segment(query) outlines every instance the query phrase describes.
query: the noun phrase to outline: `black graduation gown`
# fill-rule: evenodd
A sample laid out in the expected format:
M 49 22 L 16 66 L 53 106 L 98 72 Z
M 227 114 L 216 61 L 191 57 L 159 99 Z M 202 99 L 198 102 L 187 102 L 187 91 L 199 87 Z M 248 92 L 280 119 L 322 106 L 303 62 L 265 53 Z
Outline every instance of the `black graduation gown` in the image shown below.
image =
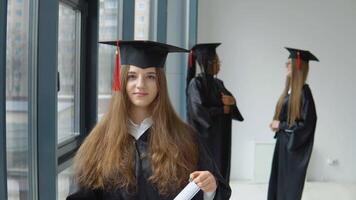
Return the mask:
M 136 151 L 135 154 L 135 163 L 136 169 L 135 171 L 136 175 L 138 192 L 133 195 L 128 193 L 124 190 L 119 188 L 115 190 L 110 191 L 102 190 L 103 189 L 92 190 L 83 188 L 74 194 L 67 197 L 67 200 L 170 200 L 174 199 L 176 195 L 180 192 L 180 190 L 176 193 L 164 197 L 160 195 L 158 191 L 148 180 L 152 173 L 150 166 L 149 160 L 146 155 L 148 151 L 148 143 L 149 129 L 137 140 L 135 142 Z M 228 200 L 231 194 L 231 190 L 229 186 L 222 177 L 218 171 L 214 162 L 211 158 L 205 147 L 202 143 L 198 137 L 197 139 L 197 143 L 199 150 L 199 157 L 198 170 L 207 170 L 211 172 L 215 177 L 218 183 L 218 185 L 214 199 L 215 200 Z M 192 199 L 197 200 L 203 200 L 203 192 L 201 191 Z M 189 177 L 187 177 L 187 185 L 188 181 Z
M 296 122 L 293 126 L 289 127 L 288 128 L 287 121 L 288 104 L 289 96 L 288 94 L 286 98 L 279 118 L 280 122 L 279 131 L 275 134 L 276 142 L 272 164 L 271 172 L 268 191 L 268 200 L 301 200 L 303 189 L 308 165 L 312 151 L 314 140 L 314 135 L 317 119 L 315 106 L 311 91 L 308 85 L 303 86 L 301 105 L 301 119 Z
M 221 93 L 232 96 L 232 95 L 225 87 L 222 81 L 210 75 L 199 74 L 199 75 L 192 79 L 189 84 L 187 91 L 187 113 L 188 123 L 199 133 L 206 144 L 213 157 L 216 162 L 220 172 L 227 182 L 229 183 L 230 173 L 231 151 L 231 133 L 232 119 L 243 121 L 243 118 L 239 110 L 236 105 L 231 106 L 231 114 L 224 114 L 223 104 L 221 98 Z M 208 89 L 206 92 L 204 85 L 205 78 L 208 83 Z

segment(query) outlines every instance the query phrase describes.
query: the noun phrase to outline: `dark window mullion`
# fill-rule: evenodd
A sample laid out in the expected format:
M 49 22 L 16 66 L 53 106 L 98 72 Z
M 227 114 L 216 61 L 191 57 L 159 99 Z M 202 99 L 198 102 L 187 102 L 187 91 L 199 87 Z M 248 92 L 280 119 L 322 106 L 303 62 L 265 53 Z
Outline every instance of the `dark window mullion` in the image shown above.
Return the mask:
M 123 13 L 122 36 L 123 37 L 122 40 L 133 40 L 134 38 L 134 27 L 135 9 L 135 0 L 124 0 L 123 3 L 123 7 L 122 11 Z
M 2 0 L 0 3 L 0 25 L 1 23 L 0 30 L 0 199 L 7 199 L 7 181 L 6 168 L 7 170 L 6 161 L 6 104 L 6 91 L 5 93 L 6 87 L 5 88 L 6 80 L 6 36 L 7 14 L 7 0 Z
M 198 14 L 198 1 L 196 0 L 192 0 L 190 1 L 189 2 L 189 22 L 188 27 L 187 27 L 189 31 L 188 40 L 188 48 L 190 48 L 197 43 L 197 32 Z
M 88 7 L 86 16 L 83 21 L 85 25 L 83 32 L 85 42 L 83 46 L 87 47 L 83 51 L 84 56 L 85 60 L 85 64 L 83 67 L 84 76 L 83 81 L 83 97 L 81 101 L 84 108 L 81 113 L 82 115 L 84 130 L 82 136 L 86 136 L 96 123 L 97 119 L 98 107 L 97 103 L 98 103 L 97 95 L 98 95 L 97 87 L 98 81 L 98 49 L 99 27 L 99 1 L 95 1 L 87 0 Z
M 157 38 L 159 18 L 158 19 L 159 13 L 162 11 L 158 10 L 159 8 L 159 0 L 150 0 L 149 4 L 149 40 L 156 41 L 158 41 Z
M 186 48 L 189 49 L 195 45 L 197 41 L 197 32 L 198 12 L 198 0 L 191 0 L 186 3 L 188 3 L 187 8 L 188 9 L 186 13 L 188 18 L 186 26 L 185 28 L 189 31 L 188 32 L 185 42 Z M 182 89 L 181 92 L 181 109 L 182 107 L 181 116 L 184 119 L 186 119 L 186 111 L 184 108 L 186 108 L 186 103 L 185 99 L 186 99 L 185 93 L 185 89 Z M 184 72 L 184 76 L 182 77 L 182 81 L 185 82 L 186 72 L 185 70 Z M 188 56 L 184 57 L 187 59 L 186 64 L 188 61 Z
M 38 14 L 38 86 L 37 90 L 38 109 L 38 159 L 38 196 L 40 200 L 56 199 L 57 191 L 57 77 L 58 65 L 57 61 L 58 51 L 58 14 L 59 4 L 57 0 L 48 0 L 44 1 L 39 1 Z
M 157 27 L 156 40 L 159 42 L 166 43 L 167 39 L 167 0 L 157 0 L 158 2 L 157 7 L 157 23 L 156 21 Z

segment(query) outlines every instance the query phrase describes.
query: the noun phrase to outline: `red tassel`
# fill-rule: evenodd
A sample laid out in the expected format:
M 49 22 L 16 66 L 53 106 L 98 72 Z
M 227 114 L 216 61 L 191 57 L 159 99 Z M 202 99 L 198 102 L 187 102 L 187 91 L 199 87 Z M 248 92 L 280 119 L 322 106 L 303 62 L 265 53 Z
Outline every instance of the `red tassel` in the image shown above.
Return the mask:
M 299 50 L 297 53 L 297 69 L 300 70 L 301 68 L 300 54 Z
M 193 54 L 192 50 L 190 50 L 189 59 L 189 67 L 191 68 L 193 64 Z
M 117 41 L 117 43 L 115 55 L 115 62 L 114 75 L 112 85 L 112 90 L 115 91 L 119 91 L 121 86 L 120 81 L 120 60 L 119 56 L 120 58 L 119 51 L 119 41 Z

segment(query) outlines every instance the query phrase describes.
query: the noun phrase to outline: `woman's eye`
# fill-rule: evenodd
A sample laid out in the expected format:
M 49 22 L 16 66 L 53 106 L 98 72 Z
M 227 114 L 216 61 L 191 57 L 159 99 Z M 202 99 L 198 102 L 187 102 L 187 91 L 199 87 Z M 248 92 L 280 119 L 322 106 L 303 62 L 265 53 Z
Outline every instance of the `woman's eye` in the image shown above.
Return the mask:
M 156 75 L 148 75 L 147 78 L 151 80 L 155 80 L 156 79 Z
M 134 75 L 128 75 L 128 77 L 126 77 L 130 80 L 135 79 L 137 77 Z

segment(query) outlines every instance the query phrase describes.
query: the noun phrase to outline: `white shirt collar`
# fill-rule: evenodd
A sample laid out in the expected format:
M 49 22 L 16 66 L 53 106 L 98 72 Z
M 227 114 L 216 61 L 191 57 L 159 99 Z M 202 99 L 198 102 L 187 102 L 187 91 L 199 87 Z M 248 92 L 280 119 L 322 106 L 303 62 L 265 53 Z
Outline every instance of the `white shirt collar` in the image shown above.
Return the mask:
M 150 117 L 146 118 L 139 124 L 135 124 L 130 118 L 129 121 L 128 127 L 129 129 L 129 133 L 137 140 L 152 126 L 153 122 L 152 118 Z

